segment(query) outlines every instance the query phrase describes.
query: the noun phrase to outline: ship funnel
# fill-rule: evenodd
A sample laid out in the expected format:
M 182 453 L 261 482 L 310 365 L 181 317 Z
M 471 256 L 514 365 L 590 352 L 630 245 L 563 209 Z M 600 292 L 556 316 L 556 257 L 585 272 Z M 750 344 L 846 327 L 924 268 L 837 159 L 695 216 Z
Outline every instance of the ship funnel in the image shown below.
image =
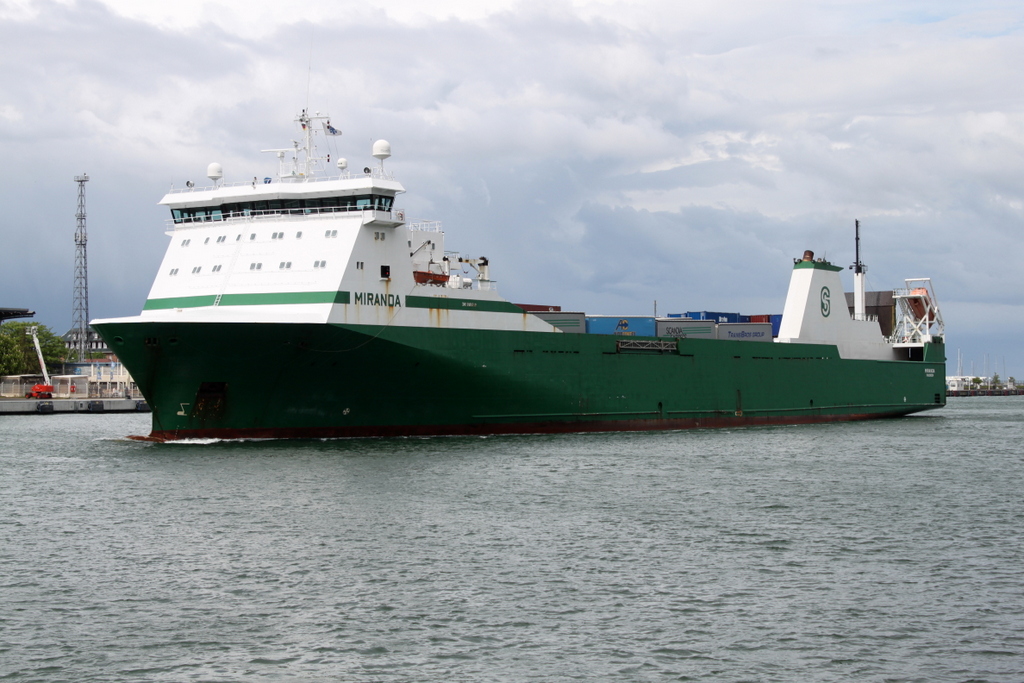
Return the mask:
M 813 261 L 814 257 L 814 252 L 810 250 L 805 250 L 805 251 L 802 258 L 803 261 Z
M 221 164 L 214 162 L 209 164 L 207 171 L 207 177 L 211 179 L 215 183 L 224 177 L 223 170 Z

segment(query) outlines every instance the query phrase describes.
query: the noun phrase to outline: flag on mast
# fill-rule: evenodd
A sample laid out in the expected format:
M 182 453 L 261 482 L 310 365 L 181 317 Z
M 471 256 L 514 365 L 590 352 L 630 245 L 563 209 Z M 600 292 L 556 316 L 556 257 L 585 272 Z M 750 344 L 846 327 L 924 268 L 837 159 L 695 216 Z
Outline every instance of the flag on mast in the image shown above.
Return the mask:
M 323 124 L 325 135 L 338 136 L 342 134 L 341 131 L 333 127 L 329 121 Z

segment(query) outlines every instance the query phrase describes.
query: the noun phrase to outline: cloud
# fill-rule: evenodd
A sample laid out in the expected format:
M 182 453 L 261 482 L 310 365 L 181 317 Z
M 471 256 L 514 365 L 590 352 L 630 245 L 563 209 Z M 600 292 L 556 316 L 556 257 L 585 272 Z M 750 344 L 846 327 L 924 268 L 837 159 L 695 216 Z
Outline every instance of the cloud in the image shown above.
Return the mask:
M 1024 290 L 1019 271 L 1024 213 L 1024 106 L 1015 67 L 1024 60 L 1023 11 L 1014 3 L 752 2 L 597 2 L 307 3 L 302 14 L 273 2 L 153 4 L 119 0 L 8 2 L 0 6 L 0 132 L 11 177 L 4 187 L 3 251 L 26 256 L 8 261 L 2 274 L 7 305 L 35 307 L 42 321 L 59 328 L 70 325 L 76 174 L 89 171 L 90 273 L 94 315 L 137 313 L 165 244 L 163 211 L 154 205 L 169 185 L 202 178 L 209 161 L 221 161 L 230 179 L 268 175 L 274 160 L 257 150 L 288 143 L 292 116 L 304 106 L 327 112 L 345 133 L 331 151 L 363 165 L 373 138 L 388 138 L 396 154 L 388 163 L 410 191 L 401 199 L 412 215 L 444 220 L 450 248 L 489 256 L 505 296 L 603 313 L 646 311 L 656 298 L 667 306 L 765 312 L 781 310 L 791 259 L 808 247 L 840 264 L 852 263 L 852 222 L 862 220 L 870 282 L 879 288 L 898 286 L 904 276 L 932 275 L 942 301 L 949 302 L 950 343 L 979 323 L 960 311 L 1017 305 Z M 1005 355 L 1023 357 L 1021 344 L 1004 332 Z

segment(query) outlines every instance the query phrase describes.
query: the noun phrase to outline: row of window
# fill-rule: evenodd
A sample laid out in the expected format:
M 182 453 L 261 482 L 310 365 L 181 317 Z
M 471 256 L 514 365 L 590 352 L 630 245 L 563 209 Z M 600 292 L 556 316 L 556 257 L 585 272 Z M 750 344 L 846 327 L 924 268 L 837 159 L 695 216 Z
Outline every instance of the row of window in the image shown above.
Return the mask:
M 327 264 L 327 260 L 315 260 L 313 266 L 316 269 L 325 268 Z M 291 269 L 292 265 L 292 261 L 281 261 L 278 269 Z M 262 262 L 254 262 L 250 264 L 250 270 L 262 270 Z M 212 266 L 211 272 L 220 272 L 222 269 L 222 264 Z M 202 266 L 197 266 L 192 269 L 192 274 L 200 274 L 202 270 Z M 176 276 L 179 272 L 179 268 L 174 268 L 169 271 L 169 276 Z
M 171 209 L 174 223 L 186 223 L 223 220 L 230 217 L 275 214 L 313 214 L 372 209 L 390 211 L 394 201 L 394 197 L 379 195 L 361 195 L 357 196 L 335 197 L 312 199 L 281 199 L 258 201 L 226 203 L 216 206 L 181 209 Z
M 338 234 L 338 229 L 326 230 L 324 236 L 326 238 L 337 238 Z M 272 232 L 271 240 L 278 240 L 285 239 L 286 236 L 284 232 Z M 385 239 L 385 233 L 381 232 L 375 232 L 375 240 L 381 241 Z M 191 238 L 187 238 L 182 240 L 180 247 L 188 247 L 191 243 Z M 216 243 L 222 243 L 226 242 L 226 236 L 222 235 L 216 238 Z M 298 231 L 294 234 L 296 239 L 301 239 L 303 235 L 303 231 Z M 251 233 L 249 237 L 249 241 L 255 241 L 257 237 L 257 233 Z M 209 243 L 211 238 L 207 237 L 204 241 L 204 245 Z M 240 241 L 243 235 L 239 234 L 236 237 L 236 241 Z
M 285 232 L 275 232 L 272 235 L 272 240 L 285 239 Z M 337 230 L 329 231 L 325 231 L 325 237 L 337 237 Z M 180 245 L 182 247 L 188 247 L 191 243 L 191 238 L 183 239 Z M 226 242 L 226 235 L 221 235 L 216 238 L 216 243 L 222 243 Z M 301 230 L 295 233 L 295 239 L 301 239 L 303 234 Z M 249 237 L 250 241 L 254 241 L 257 237 L 257 233 L 251 233 Z M 211 238 L 207 237 L 204 241 L 204 245 L 209 243 Z M 243 235 L 239 234 L 236 237 L 236 241 L 240 241 Z

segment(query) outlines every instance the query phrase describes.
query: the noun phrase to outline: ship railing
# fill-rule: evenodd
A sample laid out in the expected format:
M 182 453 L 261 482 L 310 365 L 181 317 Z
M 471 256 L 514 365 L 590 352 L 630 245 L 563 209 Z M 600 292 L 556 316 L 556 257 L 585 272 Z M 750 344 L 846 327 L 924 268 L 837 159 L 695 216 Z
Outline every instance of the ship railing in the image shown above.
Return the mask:
M 251 222 L 270 218 L 274 219 L 289 218 L 328 218 L 337 213 L 351 214 L 357 212 L 373 211 L 391 216 L 396 216 L 398 220 L 404 220 L 405 213 L 404 209 L 384 209 L 361 206 L 352 207 L 311 207 L 303 208 L 259 210 L 248 210 L 236 212 L 229 212 L 192 218 L 171 218 L 165 219 L 165 224 L 172 229 L 178 230 L 198 228 L 207 226 L 212 223 Z M 440 233 L 440 221 L 435 221 L 438 227 L 436 231 Z
M 616 348 L 618 352 L 627 351 L 642 351 L 673 352 L 678 351 L 678 340 L 645 340 L 621 339 L 616 341 Z
M 460 289 L 486 291 L 497 291 L 497 281 L 491 280 L 481 280 L 468 277 L 463 277 L 459 271 L 452 271 L 448 281 L 441 286 L 454 289 Z
M 317 176 L 311 174 L 307 176 L 298 175 L 292 176 L 255 178 L 251 180 L 234 182 L 222 182 L 215 185 L 195 186 L 179 188 L 171 187 L 167 194 L 177 194 L 203 192 L 207 192 L 226 188 L 250 186 L 254 188 L 263 185 L 268 185 L 277 183 L 318 182 L 325 182 L 367 177 L 385 180 L 395 180 L 394 174 L 378 168 L 366 167 L 371 171 L 358 173 L 346 172 L 341 174 Z

